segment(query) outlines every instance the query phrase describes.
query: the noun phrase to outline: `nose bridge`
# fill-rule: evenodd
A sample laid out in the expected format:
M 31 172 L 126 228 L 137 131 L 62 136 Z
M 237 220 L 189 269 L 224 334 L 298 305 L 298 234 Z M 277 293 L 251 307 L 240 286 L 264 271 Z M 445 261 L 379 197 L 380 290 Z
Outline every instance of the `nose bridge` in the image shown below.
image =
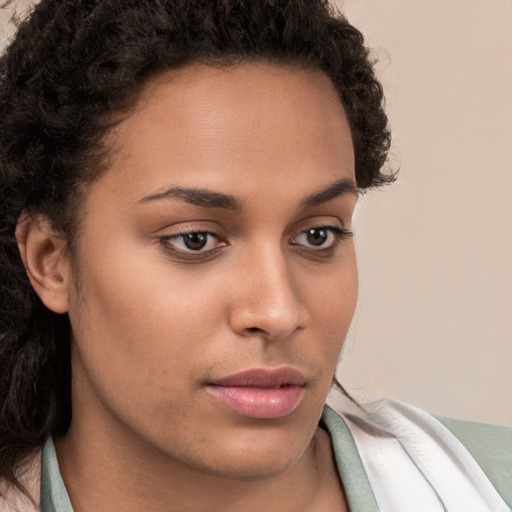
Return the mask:
M 238 268 L 237 291 L 232 311 L 232 328 L 240 334 L 246 335 L 253 333 L 265 334 L 268 338 L 275 339 L 284 338 L 292 333 L 297 329 L 305 326 L 307 319 L 306 311 L 301 301 L 298 284 L 295 280 L 289 264 L 280 244 L 267 242 L 255 247 L 245 255 Z

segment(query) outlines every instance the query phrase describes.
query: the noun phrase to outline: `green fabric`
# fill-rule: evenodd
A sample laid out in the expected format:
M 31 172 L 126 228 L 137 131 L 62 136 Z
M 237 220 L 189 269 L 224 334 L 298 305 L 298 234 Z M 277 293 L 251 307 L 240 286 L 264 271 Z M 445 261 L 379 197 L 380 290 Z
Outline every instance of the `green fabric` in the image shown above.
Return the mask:
M 338 414 L 326 405 L 323 412 L 322 419 L 331 437 L 336 462 L 338 470 L 351 512 L 378 512 L 379 508 L 351 433 L 344 421 Z
M 42 455 L 41 495 L 41 501 L 40 506 L 41 512 L 74 512 L 71 504 L 63 481 L 60 472 L 54 444 L 52 438 L 49 438 L 44 447 Z
M 508 506 L 512 508 L 512 428 L 481 423 L 457 420 L 441 417 L 435 417 L 458 438 L 477 462 Z

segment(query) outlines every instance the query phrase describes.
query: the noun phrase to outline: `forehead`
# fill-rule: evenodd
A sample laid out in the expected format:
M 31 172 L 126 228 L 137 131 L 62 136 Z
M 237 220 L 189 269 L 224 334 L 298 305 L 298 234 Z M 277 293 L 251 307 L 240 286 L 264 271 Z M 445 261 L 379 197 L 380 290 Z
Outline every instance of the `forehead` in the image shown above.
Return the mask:
M 113 131 L 110 141 L 114 150 L 107 178 L 117 190 L 117 194 L 127 192 L 126 199 L 135 201 L 142 196 L 156 192 L 172 183 L 178 185 L 205 187 L 217 190 L 233 188 L 233 192 L 248 195 L 254 194 L 264 186 L 299 186 L 301 179 L 309 180 L 323 171 L 326 175 L 324 180 L 327 184 L 341 177 L 353 177 L 354 163 L 351 134 L 341 102 L 329 78 L 320 71 L 290 66 L 261 63 L 247 63 L 236 66 L 219 67 L 194 64 L 162 74 L 146 85 L 134 109 Z

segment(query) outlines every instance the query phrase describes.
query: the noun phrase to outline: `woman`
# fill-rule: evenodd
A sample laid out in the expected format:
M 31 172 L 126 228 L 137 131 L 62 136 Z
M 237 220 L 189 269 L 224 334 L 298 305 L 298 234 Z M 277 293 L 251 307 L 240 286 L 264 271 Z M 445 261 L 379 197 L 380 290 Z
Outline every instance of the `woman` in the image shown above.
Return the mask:
M 2 257 L 1 368 L 0 473 L 5 482 L 3 511 L 40 506 L 42 511 L 135 510 L 229 510 L 330 511 L 416 510 L 509 510 L 493 479 L 496 466 L 486 474 L 454 436 L 433 418 L 404 404 L 386 403 L 374 413 L 343 402 L 324 406 L 357 297 L 357 271 L 350 225 L 358 193 L 394 180 L 382 170 L 390 142 L 381 87 L 376 80 L 360 33 L 323 1 L 77 1 L 43 1 L 23 25 L 0 63 L 0 167 L 2 175 Z

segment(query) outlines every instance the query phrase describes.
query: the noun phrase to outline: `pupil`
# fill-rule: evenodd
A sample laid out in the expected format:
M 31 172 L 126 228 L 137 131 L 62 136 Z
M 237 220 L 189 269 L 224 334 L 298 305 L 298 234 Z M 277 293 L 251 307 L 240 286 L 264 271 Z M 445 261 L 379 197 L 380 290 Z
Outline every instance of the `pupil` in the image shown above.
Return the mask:
M 197 250 L 201 249 L 206 245 L 207 241 L 207 233 L 189 233 L 184 235 L 184 240 L 185 246 L 189 249 L 193 250 Z
M 309 230 L 307 236 L 308 242 L 312 245 L 319 246 L 323 244 L 327 240 L 328 236 L 327 230 L 318 228 L 314 228 Z

